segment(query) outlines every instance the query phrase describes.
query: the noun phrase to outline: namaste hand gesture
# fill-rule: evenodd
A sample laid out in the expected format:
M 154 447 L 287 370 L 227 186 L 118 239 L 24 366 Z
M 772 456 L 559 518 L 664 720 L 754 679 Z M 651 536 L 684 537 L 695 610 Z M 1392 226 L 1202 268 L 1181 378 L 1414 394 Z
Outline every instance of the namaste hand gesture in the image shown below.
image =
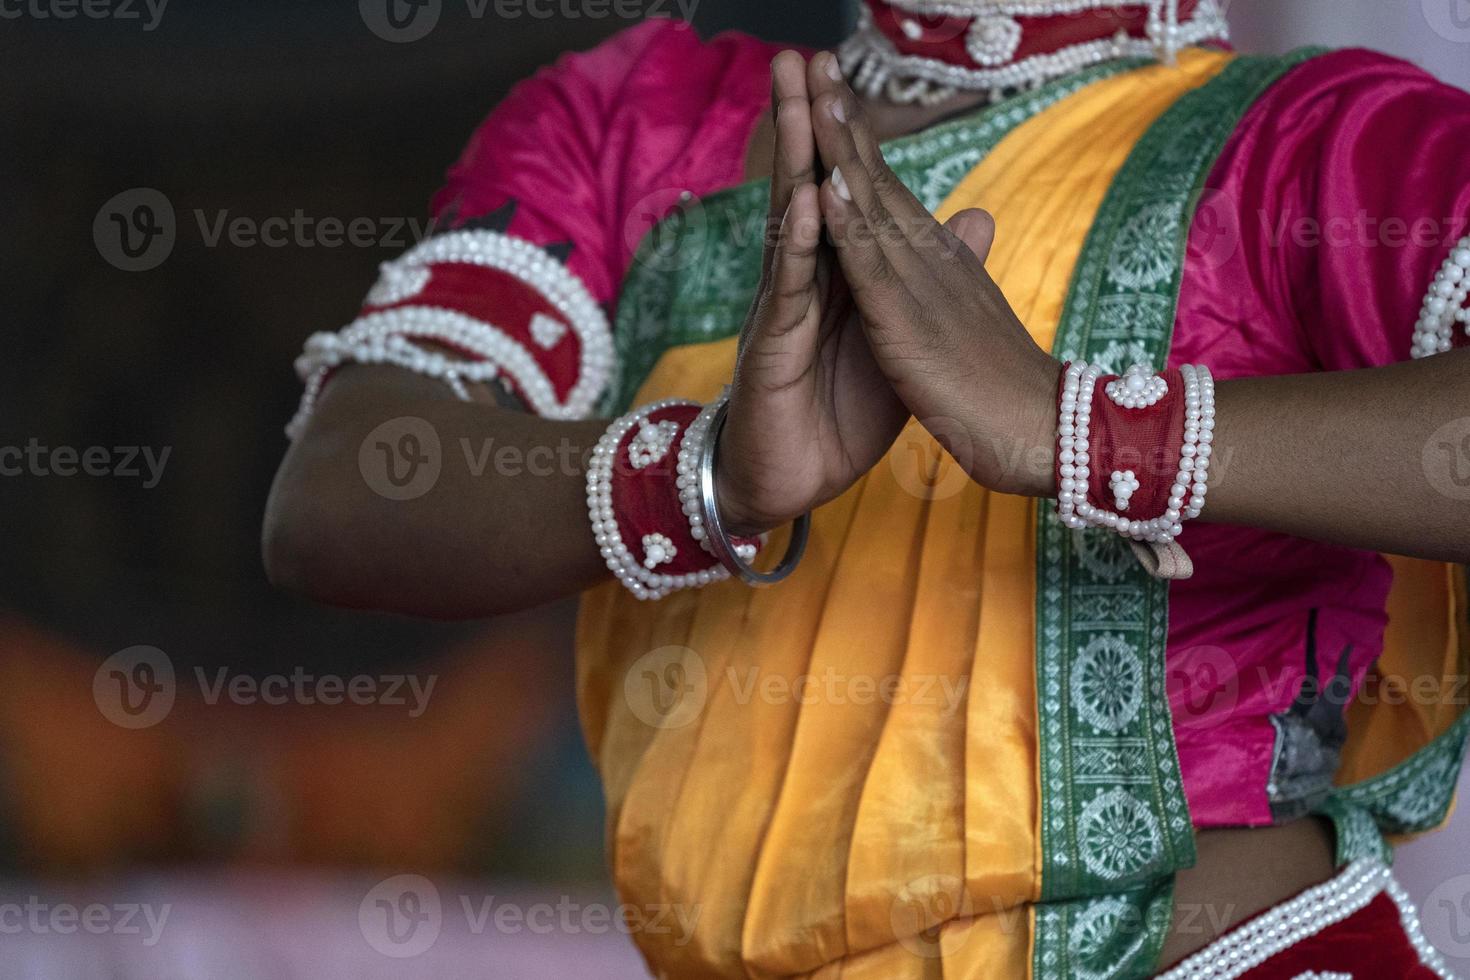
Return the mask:
M 1060 364 L 1033 341 L 984 267 L 996 227 L 987 212 L 966 209 L 941 226 L 887 166 L 860 102 L 845 82 L 833 54 L 819 54 L 806 66 L 795 52 L 786 52 L 773 65 L 778 144 L 771 197 L 773 224 L 784 214 L 775 243 L 768 243 L 763 280 L 744 332 L 719 463 L 721 503 L 740 530 L 764 530 L 838 496 L 879 461 L 911 414 L 930 429 L 979 483 L 998 491 L 1042 495 L 1052 492 L 1050 467 L 1017 466 L 1033 450 L 1050 451 L 1054 441 Z M 819 162 L 830 174 L 817 189 Z
M 720 440 L 717 472 L 721 514 L 734 531 L 747 534 L 774 528 L 841 495 L 879 461 L 905 425 L 910 413 L 883 374 L 857 321 L 856 310 L 832 245 L 824 242 L 807 63 L 797 52 L 784 52 L 773 64 L 773 101 L 776 124 L 776 148 L 770 200 L 770 222 L 761 283 L 741 336 L 728 420 Z

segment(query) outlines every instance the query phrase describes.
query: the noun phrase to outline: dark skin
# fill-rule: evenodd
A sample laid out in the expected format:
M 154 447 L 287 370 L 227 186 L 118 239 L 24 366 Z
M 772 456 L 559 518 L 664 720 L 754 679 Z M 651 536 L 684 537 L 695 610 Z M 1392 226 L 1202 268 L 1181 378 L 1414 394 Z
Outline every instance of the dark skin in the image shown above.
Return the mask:
M 967 100 L 921 109 L 858 99 L 834 71 L 835 58 L 786 52 L 773 63 L 773 111 L 751 139 L 748 177 L 772 176 L 771 211 L 779 227 L 744 331 L 719 463 L 721 509 L 739 532 L 773 528 L 840 495 L 880 459 L 907 418 L 960 420 L 972 441 L 961 461 L 973 478 L 994 491 L 1052 497 L 1057 362 L 1033 343 L 983 266 L 997 228 L 984 211 L 964 211 L 941 228 L 895 179 L 876 150 L 879 141 L 923 129 L 967 107 Z M 609 575 L 586 530 L 584 459 L 608 421 L 551 422 L 501 407 L 487 391 L 468 404 L 457 401 L 439 383 L 391 368 L 353 366 L 332 381 L 307 429 L 286 455 L 268 506 L 264 541 L 267 570 L 276 584 L 327 603 L 441 618 L 483 617 L 528 608 L 603 583 Z M 1459 562 L 1470 560 L 1470 505 L 1441 495 L 1422 472 L 1420 449 L 1470 402 L 1470 351 L 1374 370 L 1221 382 L 1208 517 L 1354 547 Z M 1162 957 L 1166 964 L 1202 947 L 1230 926 L 1332 875 L 1331 832 L 1321 821 L 1305 820 L 1282 828 L 1201 831 L 1198 864 L 1178 876 L 1175 925 Z M 447 461 L 435 490 L 415 501 L 390 501 L 373 492 L 357 469 L 357 447 L 380 422 L 411 414 L 437 428 Z M 462 439 L 477 451 L 489 437 L 524 454 L 553 447 L 560 462 L 546 470 L 488 468 L 478 477 L 457 461 Z M 1033 456 L 1045 465 L 1013 468 L 1005 460 Z M 917 248 L 915 238 L 948 246 Z

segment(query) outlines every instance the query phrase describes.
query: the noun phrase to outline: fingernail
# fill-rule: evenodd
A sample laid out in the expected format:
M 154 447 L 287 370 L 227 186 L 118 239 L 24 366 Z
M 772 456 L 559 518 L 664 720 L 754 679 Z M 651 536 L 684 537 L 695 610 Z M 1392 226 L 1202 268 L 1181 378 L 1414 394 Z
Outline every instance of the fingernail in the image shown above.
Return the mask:
M 843 74 L 838 60 L 835 56 L 828 54 L 825 60 L 825 73 L 834 81 L 843 81 Z
M 850 189 L 846 181 L 839 168 L 834 168 L 831 174 L 831 180 L 833 188 L 839 197 L 845 201 L 850 202 L 853 200 Z
M 834 99 L 829 110 L 837 122 L 845 124 L 847 120 L 845 107 L 841 99 Z

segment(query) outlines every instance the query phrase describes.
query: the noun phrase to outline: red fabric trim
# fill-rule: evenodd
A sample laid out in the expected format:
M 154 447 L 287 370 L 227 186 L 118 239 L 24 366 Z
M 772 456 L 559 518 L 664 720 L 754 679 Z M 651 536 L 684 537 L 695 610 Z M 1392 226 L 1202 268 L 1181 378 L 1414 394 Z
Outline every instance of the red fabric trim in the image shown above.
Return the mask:
M 581 340 L 556 307 L 534 286 L 504 271 L 468 263 L 440 263 L 429 265 L 430 278 L 423 290 L 399 302 L 380 306 L 365 305 L 362 314 L 411 307 L 434 307 L 453 310 L 497 328 L 525 349 L 535 360 L 550 381 L 558 401 L 565 401 L 580 375 Z M 529 327 L 537 314 L 549 317 L 566 327 L 565 336 L 549 351 L 536 343 Z M 518 381 L 507 371 L 502 377 L 513 383 Z
M 1013 62 L 1084 43 L 1111 38 L 1121 30 L 1136 38 L 1147 37 L 1148 7 L 1136 4 L 1117 9 L 1090 9 L 1071 14 L 1014 17 L 1022 29 L 1022 37 Z M 866 0 L 878 29 L 901 54 L 930 58 L 968 69 L 987 68 L 970 57 L 966 34 L 975 17 L 927 16 L 906 11 L 882 0 Z M 1180 22 L 1186 22 L 1195 12 L 1199 0 L 1180 0 Z M 923 37 L 912 41 L 903 31 L 901 26 L 907 20 L 923 27 Z
M 1376 980 L 1436 980 L 1437 975 L 1423 963 L 1405 931 L 1398 906 L 1387 893 L 1382 893 L 1353 915 L 1310 936 L 1241 975 L 1241 980 L 1295 980 L 1305 973 L 1340 973 Z M 1233 934 L 1259 916 L 1252 916 L 1216 943 L 1228 944 Z
M 629 458 L 628 447 L 638 435 L 640 426 L 632 428 L 619 443 L 613 462 L 612 483 L 613 511 L 624 546 L 642 563 L 645 556 L 642 539 L 646 534 L 661 533 L 675 544 L 677 554 L 673 561 L 649 570 L 656 574 L 683 575 L 717 567 L 719 563 L 692 535 L 688 517 L 684 514 L 676 483 L 678 455 L 689 426 L 702 410 L 698 405 L 676 405 L 657 410 L 647 417 L 651 424 L 674 420 L 681 428 L 664 457 L 642 469 L 635 468 Z M 756 539 L 735 538 L 737 544 L 760 544 Z
M 1118 376 L 1102 376 L 1094 389 L 1089 430 L 1089 503 L 1109 511 L 1117 511 L 1110 485 L 1111 474 L 1115 471 L 1133 470 L 1141 485 L 1131 498 L 1129 509 L 1122 514 L 1132 520 L 1148 520 L 1162 516 L 1167 508 L 1171 487 L 1177 475 L 1183 442 L 1185 407 L 1183 376 L 1177 368 L 1163 374 L 1169 388 L 1168 394 L 1153 406 L 1141 409 L 1128 409 L 1117 405 L 1106 395 L 1106 385 Z

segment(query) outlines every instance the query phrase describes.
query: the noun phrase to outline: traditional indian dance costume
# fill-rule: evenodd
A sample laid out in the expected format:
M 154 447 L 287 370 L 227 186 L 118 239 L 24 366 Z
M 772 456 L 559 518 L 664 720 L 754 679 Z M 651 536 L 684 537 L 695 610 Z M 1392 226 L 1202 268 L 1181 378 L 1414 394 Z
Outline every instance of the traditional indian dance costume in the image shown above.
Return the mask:
M 351 326 L 313 338 L 298 366 L 308 386 L 302 418 L 334 367 L 349 360 L 394 363 L 463 385 L 494 378 L 546 418 L 618 417 L 596 451 L 587 489 L 592 532 L 618 579 L 585 596 L 578 636 L 579 697 L 586 737 L 605 784 L 612 872 L 624 902 L 700 911 L 692 939 L 649 929 L 633 937 L 661 977 L 1134 977 L 1154 974 L 1171 916 L 1174 873 L 1194 864 L 1196 829 L 1267 826 L 1323 814 L 1336 826 L 1340 876 L 1246 922 L 1167 977 L 1447 977 L 1388 867 L 1390 841 L 1431 830 L 1445 820 L 1466 747 L 1467 618 L 1463 569 L 1205 522 L 1212 451 L 1213 379 L 1366 368 L 1435 354 L 1465 342 L 1470 255 L 1470 98 L 1403 62 L 1360 49 L 1253 58 L 1232 53 L 1214 0 L 870 0 L 840 58 L 856 88 L 900 101 L 937 102 L 957 89 L 991 91 L 990 105 L 884 147 L 887 163 L 938 219 L 983 205 L 1000 229 L 986 266 L 1034 338 L 1068 366 L 1059 395 L 1058 503 L 992 493 L 965 477 L 917 422 L 852 490 L 812 515 L 804 562 L 779 586 L 755 591 L 740 583 L 756 551 L 785 552 L 784 541 L 728 541 L 702 496 L 702 474 L 761 263 L 769 185 L 741 182 L 747 143 L 769 101 L 770 44 L 732 34 L 704 43 L 678 22 L 648 22 L 523 82 L 478 130 L 434 205 L 448 229 L 388 265 Z

